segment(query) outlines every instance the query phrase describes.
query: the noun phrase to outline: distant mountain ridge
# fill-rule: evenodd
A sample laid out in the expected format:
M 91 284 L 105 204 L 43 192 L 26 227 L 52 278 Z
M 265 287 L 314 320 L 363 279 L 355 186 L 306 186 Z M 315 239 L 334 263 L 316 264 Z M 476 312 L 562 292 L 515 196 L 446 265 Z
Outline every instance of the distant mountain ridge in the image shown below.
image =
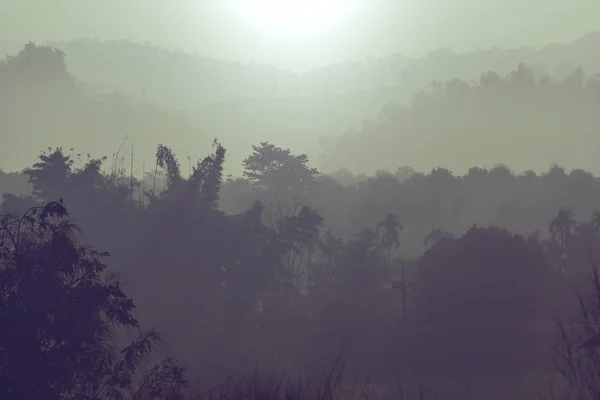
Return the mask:
M 466 80 L 476 79 L 490 69 L 502 75 L 509 72 L 520 62 L 527 64 L 538 74 L 547 73 L 557 79 L 566 78 L 578 65 L 589 73 L 600 73 L 600 31 L 591 33 L 570 43 L 548 45 L 538 49 L 533 48 L 476 50 L 466 53 L 455 53 L 444 48 L 419 59 L 413 59 L 397 54 L 362 62 L 342 62 L 300 74 L 291 73 L 273 66 L 258 64 L 247 64 L 197 56 L 180 51 L 171 51 L 149 44 L 138 44 L 127 41 L 110 41 L 80 40 L 64 42 L 50 42 L 46 44 L 60 49 L 68 55 L 67 64 L 71 72 L 84 81 L 109 84 L 140 97 L 154 100 L 161 104 L 179 108 L 193 108 L 212 103 L 242 97 L 319 97 L 377 90 L 391 86 L 400 88 L 396 101 L 407 101 L 417 92 L 425 88 L 434 80 L 448 80 L 456 78 Z
M 520 62 L 527 64 L 537 78 L 551 77 L 560 81 L 571 75 L 578 65 L 583 67 L 589 77 L 600 73 L 600 32 L 595 32 L 570 43 L 550 45 L 540 48 L 474 50 L 468 53 L 456 54 L 447 50 L 440 50 L 420 59 L 412 59 L 398 54 L 363 62 L 343 62 L 301 74 L 294 74 L 268 65 L 246 64 L 196 56 L 180 51 L 172 51 L 148 44 L 137 44 L 126 41 L 81 40 L 45 43 L 64 52 L 68 72 L 97 93 L 106 92 L 115 106 L 124 96 L 139 103 L 137 114 L 147 112 L 154 119 L 153 109 L 165 113 L 160 124 L 141 118 L 138 122 L 153 132 L 151 142 L 166 136 L 176 149 L 180 146 L 189 147 L 184 138 L 191 138 L 193 143 L 208 143 L 209 138 L 219 137 L 229 152 L 227 169 L 236 175 L 241 169 L 240 161 L 249 154 L 252 145 L 264 140 L 305 153 L 315 162 L 345 130 L 362 130 L 365 120 L 376 118 L 387 104 L 394 103 L 409 104 L 415 94 L 430 87 L 432 82 L 459 79 L 469 82 L 478 81 L 483 74 L 491 70 L 503 76 L 514 70 Z M 131 119 L 122 108 L 118 117 L 89 125 L 95 141 L 109 129 L 114 148 L 127 133 L 132 138 Z M 0 50 L 10 47 L 8 42 L 0 43 Z M 149 152 L 156 143 L 145 143 Z M 101 102 L 99 107 L 106 108 L 107 103 Z M 91 106 L 81 112 L 90 113 Z M 47 128 L 54 127 L 55 119 Z M 94 120 L 101 121 L 97 115 Z
M 0 143 L 8 145 L 0 147 L 0 167 L 6 171 L 15 171 L 32 164 L 41 151 L 50 147 L 63 146 L 65 151 L 73 147 L 76 151 L 90 151 L 93 158 L 107 156 L 109 161 L 126 137 L 125 149 L 120 155 L 126 154 L 129 161 L 132 143 L 135 147 L 136 168 L 142 169 L 142 158 L 146 156 L 149 168 L 154 162 L 153 157 L 158 143 L 169 144 L 179 151 L 187 150 L 190 156 L 195 157 L 211 145 L 212 137 L 205 136 L 186 118 L 179 113 L 170 111 L 115 92 L 101 93 L 76 77 L 66 68 L 64 53 L 30 43 L 17 54 L 10 57 L 7 62 L 0 62 Z M 122 164 L 119 156 L 115 163 Z

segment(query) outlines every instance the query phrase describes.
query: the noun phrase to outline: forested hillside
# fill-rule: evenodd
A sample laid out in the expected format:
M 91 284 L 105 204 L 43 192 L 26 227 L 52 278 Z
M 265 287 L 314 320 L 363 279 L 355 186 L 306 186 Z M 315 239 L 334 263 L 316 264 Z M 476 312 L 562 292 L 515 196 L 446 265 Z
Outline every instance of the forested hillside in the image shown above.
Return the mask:
M 327 95 L 276 98 L 276 94 L 250 90 L 244 93 L 225 90 L 228 84 L 237 91 L 244 86 L 239 80 L 250 82 L 258 87 L 271 70 L 265 67 L 236 65 L 223 69 L 218 62 L 127 43 L 86 41 L 59 44 L 73 53 L 55 52 L 59 73 L 51 75 L 30 70 L 36 77 L 22 76 L 19 81 L 30 87 L 9 97 L 10 89 L 3 90 L 4 103 L 2 125 L 14 134 L 13 149 L 26 151 L 23 155 L 30 159 L 35 155 L 26 144 L 33 140 L 43 149 L 54 144 L 45 140 L 50 134 L 71 139 L 70 146 L 79 148 L 89 140 L 105 154 L 115 154 L 124 138 L 128 136 L 127 150 L 133 144 L 138 147 L 137 156 L 149 158 L 152 150 L 146 143 L 165 141 L 187 154 L 186 142 L 203 149 L 215 135 L 230 144 L 230 155 L 234 163 L 229 172 L 238 175 L 241 171 L 238 166 L 253 143 L 266 140 L 309 154 L 324 171 L 331 172 L 348 167 L 352 172 L 373 174 L 377 169 L 393 170 L 399 165 L 409 165 L 420 172 L 440 166 L 461 173 L 473 166 L 490 167 L 501 162 L 520 172 L 530 169 L 541 172 L 554 162 L 569 168 L 581 168 L 597 173 L 600 169 L 593 152 L 599 125 L 597 113 L 599 83 L 593 57 L 584 52 L 597 40 L 596 35 L 590 35 L 570 45 L 556 46 L 541 50 L 474 52 L 469 55 L 437 55 L 432 65 L 443 65 L 446 61 L 474 57 L 478 60 L 511 60 L 512 72 L 501 61 L 491 70 L 482 69 L 469 75 L 466 61 L 456 61 L 456 78 L 443 82 L 444 74 L 431 74 L 431 80 L 414 87 L 409 93 L 420 90 L 410 103 L 392 101 L 410 96 L 390 81 L 364 88 L 364 92 L 329 91 Z M 166 110 L 151 103 L 168 104 L 171 108 L 184 106 L 173 99 L 199 95 L 208 96 L 205 101 L 223 101 L 183 112 Z M 540 62 L 556 63 L 562 58 L 581 61 L 582 68 L 563 68 L 561 73 L 539 67 Z M 9 170 L 23 168 L 13 156 L 19 152 L 12 151 L 3 155 L 2 167 Z M 30 47 L 3 67 L 4 81 L 11 80 L 9 63 L 26 62 Z M 171 78 L 147 75 L 161 72 L 160 63 L 152 58 L 165 61 L 164 70 L 180 80 L 180 84 L 169 84 Z M 131 85 L 139 79 L 169 87 L 171 95 L 140 82 L 140 91 Z M 204 89 L 194 87 L 204 80 L 186 76 L 185 67 L 211 81 Z M 220 79 L 211 79 L 211 69 L 223 74 Z M 43 79 L 44 85 L 34 87 L 34 79 Z M 531 60 L 531 64 L 517 64 L 519 59 Z M 136 62 L 143 73 L 134 73 Z M 375 76 L 384 76 L 373 66 Z M 142 60 L 153 67 L 144 69 Z M 106 53 L 114 56 L 100 59 Z M 339 71 L 331 76 L 344 76 Z M 37 118 L 26 118 L 33 113 Z
M 205 126 L 201 133 L 184 115 L 91 86 L 67 68 L 68 53 L 31 43 L 0 65 L 0 274 L 0 398 L 56 400 L 192 399 L 221 400 L 459 398 L 596 400 L 599 396 L 596 340 L 600 325 L 600 185 L 596 157 L 600 80 L 577 69 L 564 78 L 539 77 L 524 63 L 505 76 L 488 71 L 474 84 L 456 78 L 420 93 L 410 105 L 384 107 L 379 118 L 326 144 L 328 152 L 319 161 L 278 141 L 222 136 Z M 253 118 L 251 114 L 236 120 L 242 136 Z M 252 102 L 253 112 L 266 113 L 270 106 Z M 303 109 L 305 119 L 319 114 L 314 109 Z M 369 397 L 357 382 L 368 381 Z M 239 152 L 230 158 L 229 144 Z M 272 121 L 273 132 L 284 127 Z M 287 104 L 289 114 L 299 105 Z
M 593 74 L 600 73 L 600 57 L 595 50 L 600 44 L 600 31 L 569 43 L 551 44 L 539 49 L 531 48 L 509 49 L 479 49 L 466 53 L 455 53 L 449 50 L 439 50 L 417 60 L 398 54 L 361 62 L 344 62 L 312 70 L 303 74 L 294 74 L 267 65 L 235 63 L 188 54 L 182 51 L 169 51 L 150 44 L 141 45 L 129 42 L 86 40 L 62 42 L 48 42 L 49 46 L 58 48 L 69 55 L 67 63 L 71 72 L 85 82 L 108 84 L 140 97 L 146 96 L 162 104 L 180 108 L 195 108 L 202 105 L 237 98 L 288 97 L 303 96 L 316 97 L 368 92 L 391 88 L 396 88 L 396 100 L 404 101 L 436 80 L 445 81 L 455 79 L 470 81 L 491 70 L 503 75 L 508 74 L 519 63 L 530 65 L 538 75 L 546 73 L 557 80 L 566 79 L 578 65 Z
M 66 55 L 60 50 L 37 46 L 31 42 L 17 54 L 0 63 L 0 138 L 3 144 L 0 148 L 0 167 L 6 171 L 19 170 L 28 165 L 22 160 L 34 158 L 42 150 L 55 145 L 57 140 L 70 146 L 82 149 L 87 147 L 111 158 L 115 155 L 114 165 L 118 166 L 121 154 L 116 154 L 125 138 L 128 139 L 121 152 L 131 152 L 131 144 L 137 146 L 137 155 L 153 155 L 152 143 L 161 141 L 174 142 L 175 148 L 186 149 L 177 146 L 185 141 L 188 146 L 209 146 L 212 138 L 205 135 L 184 117 L 169 111 L 111 91 L 100 92 L 70 74 L 65 63 Z
M 477 82 L 470 83 L 459 79 L 433 83 L 430 90 L 420 92 L 409 106 L 391 105 L 384 107 L 378 117 L 365 121 L 360 128 L 348 131 L 337 140 L 330 143 L 328 152 L 318 162 L 323 169 L 332 171 L 341 168 L 347 168 L 354 172 L 372 173 L 379 169 L 395 169 L 400 162 L 421 171 L 438 166 L 462 173 L 473 166 L 492 167 L 496 164 L 505 164 L 520 172 L 527 170 L 543 171 L 551 164 L 556 163 L 569 168 L 582 168 L 596 173 L 600 172 L 600 165 L 593 149 L 600 145 L 600 117 L 597 112 L 600 102 L 600 74 L 588 75 L 581 69 L 576 70 L 564 80 L 556 81 L 547 76 L 536 76 L 531 68 L 520 63 L 517 68 L 504 77 L 491 70 L 482 75 Z
M 535 380 L 519 381 L 519 376 L 539 374 L 560 384 L 553 375 L 551 345 L 561 339 L 552 322 L 557 317 L 569 321 L 578 313 L 572 285 L 589 290 L 590 261 L 585 249 L 598 242 L 598 211 L 590 211 L 600 200 L 598 179 L 579 170 L 566 176 L 558 166 L 540 178 L 532 174 L 515 178 L 506 170 L 472 170 L 468 177 L 454 178 L 443 169 L 428 174 L 382 175 L 345 187 L 308 166 L 308 159 L 263 142 L 244 161 L 246 181 L 222 182 L 226 149 L 216 142 L 213 153 L 199 158 L 189 178 L 185 178 L 176 154 L 163 145 L 157 147 L 156 162 L 166 179 L 158 185 L 150 183 L 143 195 L 139 181 L 102 173 L 102 159 L 78 162 L 60 149 L 44 153 L 25 173 L 33 187 L 33 196 L 4 195 L 3 212 L 22 213 L 53 198 L 63 199 L 88 241 L 113 254 L 107 263 L 126 277 L 124 288 L 137 301 L 136 316 L 144 326 L 155 326 L 169 338 L 169 354 L 177 356 L 195 374 L 217 380 L 245 360 L 311 374 L 324 370 L 340 354 L 346 362 L 346 373 L 376 377 L 376 386 L 384 389 L 402 373 L 412 391 L 419 380 L 434 389 L 449 391 L 446 380 L 473 382 L 473 392 L 501 399 L 517 386 L 523 398 L 545 390 L 543 384 Z M 495 215 L 497 227 L 468 226 L 448 232 L 442 222 L 455 221 L 459 215 L 477 225 L 477 217 Z M 403 279 L 414 283 L 403 307 L 393 283 Z M 541 232 L 521 235 L 502 229 L 508 219 Z M 243 198 L 252 205 L 232 214 L 219 211 L 217 207 Z M 179 374 L 170 366 L 158 381 L 166 391 Z M 4 224 L 2 244 L 7 245 L 16 227 Z M 566 330 L 565 351 L 580 342 Z M 109 379 L 101 374 L 92 379 Z

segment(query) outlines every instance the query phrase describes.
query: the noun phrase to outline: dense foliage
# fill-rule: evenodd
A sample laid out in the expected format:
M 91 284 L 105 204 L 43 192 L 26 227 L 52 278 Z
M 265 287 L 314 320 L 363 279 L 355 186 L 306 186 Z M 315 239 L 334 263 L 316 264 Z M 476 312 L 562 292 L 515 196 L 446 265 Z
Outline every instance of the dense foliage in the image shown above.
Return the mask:
M 62 203 L 50 202 L 42 207 L 33 207 L 21 215 L 3 214 L 0 219 L 0 393 L 3 398 L 20 399 L 121 399 L 124 393 L 129 393 L 134 398 L 153 392 L 152 397 L 174 395 L 187 385 L 181 368 L 168 359 L 161 362 L 137 381 L 136 374 L 141 359 L 148 356 L 160 339 L 154 331 L 140 332 L 139 323 L 132 313 L 135 307 L 134 302 L 124 294 L 114 273 L 106 273 L 107 266 L 100 259 L 109 255 L 77 242 L 77 229 Z M 139 332 L 134 341 L 120 352 L 115 347 L 113 336 L 117 327 L 134 329 Z
M 600 236 L 600 180 L 589 172 L 552 166 L 546 173 L 515 174 L 506 167 L 472 168 L 462 176 L 440 167 L 426 174 L 402 166 L 394 173 L 380 171 L 373 176 L 356 176 L 344 170 L 324 175 L 310 165 L 308 157 L 265 141 L 253 147 L 243 163 L 244 177 L 227 179 L 223 172 L 228 151 L 215 139 L 211 153 L 182 168 L 178 152 L 163 144 L 157 146 L 153 166 L 136 172 L 132 153 L 128 169 L 119 151 L 106 166 L 108 158 L 81 157 L 60 147 L 47 149 L 22 174 L 0 174 L 13 193 L 4 193 L 0 229 L 0 389 L 6 398 L 75 399 L 173 399 L 187 395 L 184 369 L 172 359 L 151 358 L 161 339 L 155 330 L 140 330 L 140 324 L 164 331 L 172 353 L 203 380 L 219 379 L 241 363 L 271 363 L 276 368 L 315 374 L 342 353 L 351 372 L 375 376 L 383 383 L 401 376 L 429 380 L 459 379 L 479 375 L 503 376 L 552 370 L 550 345 L 561 333 L 570 358 L 582 362 L 565 374 L 569 383 L 581 377 L 581 371 L 597 372 L 590 360 L 594 350 L 581 351 L 576 345 L 596 334 L 597 307 L 584 308 L 585 333 L 575 338 L 553 327 L 554 318 L 572 318 L 579 309 L 571 288 L 587 286 Z M 489 75 L 499 98 L 511 104 L 513 95 L 537 97 L 542 89 L 557 93 L 570 85 L 549 83 L 547 87 L 533 81 L 529 70 L 522 65 L 505 80 Z M 41 69 L 34 74 L 56 74 L 63 89 L 74 84 L 65 72 L 62 53 L 30 45 L 14 59 L 0 65 L 0 74 L 21 74 L 20 62 L 37 64 L 28 57 L 56 60 L 56 69 Z M 484 89 L 455 82 L 442 94 L 427 95 L 419 101 L 444 108 L 459 96 L 487 96 Z M 596 81 L 586 85 L 572 81 L 575 98 L 591 99 Z M 254 391 L 266 395 L 273 387 L 255 382 Z M 112 257 L 83 244 L 83 240 L 110 252 Z M 122 340 L 134 336 L 129 346 Z

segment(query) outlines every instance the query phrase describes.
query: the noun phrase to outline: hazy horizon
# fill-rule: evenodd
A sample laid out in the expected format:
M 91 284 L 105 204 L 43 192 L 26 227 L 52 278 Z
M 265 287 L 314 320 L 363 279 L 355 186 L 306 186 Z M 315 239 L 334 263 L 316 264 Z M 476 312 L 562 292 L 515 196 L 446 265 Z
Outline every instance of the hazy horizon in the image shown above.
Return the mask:
M 94 38 L 102 40 L 128 39 L 138 43 L 151 42 L 170 49 L 179 49 L 204 56 L 235 61 L 264 63 L 298 72 L 333 63 L 396 54 L 417 58 L 441 48 L 461 52 L 490 47 L 516 48 L 524 46 L 538 47 L 551 43 L 571 41 L 599 28 L 595 15 L 600 14 L 600 3 L 586 0 L 552 1 L 539 0 L 527 2 L 489 0 L 485 1 L 461 0 L 460 4 L 448 1 L 336 0 L 321 3 L 340 3 L 327 22 L 315 27 L 303 26 L 285 30 L 253 11 L 252 0 L 192 1 L 165 2 L 154 0 L 121 2 L 90 0 L 84 3 L 73 0 L 58 0 L 51 2 L 36 0 L 3 0 L 0 24 L 4 27 L 0 40 L 23 43 Z M 269 0 L 253 0 L 258 4 Z
M 375 399 L 600 400 L 600 156 L 600 0 L 4 0 L 0 2 L 0 126 L 0 398 L 58 400 L 236 400 Z
M 227 173 L 240 175 L 243 160 L 255 144 L 265 141 L 308 155 L 312 165 L 327 173 L 341 169 L 370 174 L 381 168 L 393 171 L 403 164 L 424 172 L 441 166 L 459 174 L 471 168 L 506 164 L 516 172 L 528 170 L 543 172 L 556 163 L 568 169 L 582 168 L 598 174 L 600 166 L 593 152 L 598 124 L 594 93 L 600 68 L 600 58 L 594 50 L 600 46 L 600 32 L 588 34 L 566 45 L 548 44 L 541 49 L 526 48 L 481 50 L 462 54 L 438 50 L 424 58 L 386 57 L 367 63 L 341 63 L 299 75 L 286 73 L 269 66 L 248 65 L 198 57 L 128 41 L 79 40 L 47 43 L 65 53 L 58 62 L 61 79 L 44 75 L 44 67 L 19 87 L 7 103 L 0 123 L 12 146 L 0 150 L 0 168 L 14 172 L 30 164 L 42 149 L 58 145 L 84 153 L 93 142 L 93 156 L 111 156 L 126 136 L 135 147 L 136 171 L 143 169 L 139 161 L 151 159 L 157 143 L 171 144 L 176 152 L 193 157 L 209 148 L 214 136 L 228 148 Z M 22 44 L 10 51 L 7 66 L 30 59 Z M 471 142 L 470 151 L 460 150 L 463 141 Z M 498 145 L 489 147 L 481 134 Z M 493 86 L 498 84 L 509 91 L 504 93 Z M 514 149 L 511 144 L 518 140 L 523 145 Z M 37 78 L 49 85 L 37 86 Z M 436 105 L 441 100 L 450 102 L 445 106 Z M 27 118 L 33 111 L 38 118 Z M 458 151 L 448 152 L 450 146 Z

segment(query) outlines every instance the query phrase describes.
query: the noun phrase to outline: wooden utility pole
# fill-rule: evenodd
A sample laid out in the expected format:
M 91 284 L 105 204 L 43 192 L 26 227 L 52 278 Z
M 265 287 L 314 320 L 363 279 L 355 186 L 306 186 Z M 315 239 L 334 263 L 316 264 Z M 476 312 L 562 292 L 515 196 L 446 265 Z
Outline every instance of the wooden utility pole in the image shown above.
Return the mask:
M 145 182 L 146 178 L 145 165 L 145 156 L 143 156 L 143 163 L 142 178 L 141 187 L 140 204 L 143 206 L 141 207 L 145 207 Z
M 400 281 L 392 282 L 392 288 L 401 290 L 402 298 L 403 320 L 406 320 L 407 312 L 407 304 L 406 299 L 407 289 L 414 289 L 414 282 L 410 281 L 407 282 L 405 276 L 405 265 L 403 260 L 401 263 L 401 268 L 402 280 Z
M 130 185 L 129 196 L 130 202 L 133 198 L 133 174 L 134 154 L 134 143 L 132 143 L 131 151 L 130 168 Z

